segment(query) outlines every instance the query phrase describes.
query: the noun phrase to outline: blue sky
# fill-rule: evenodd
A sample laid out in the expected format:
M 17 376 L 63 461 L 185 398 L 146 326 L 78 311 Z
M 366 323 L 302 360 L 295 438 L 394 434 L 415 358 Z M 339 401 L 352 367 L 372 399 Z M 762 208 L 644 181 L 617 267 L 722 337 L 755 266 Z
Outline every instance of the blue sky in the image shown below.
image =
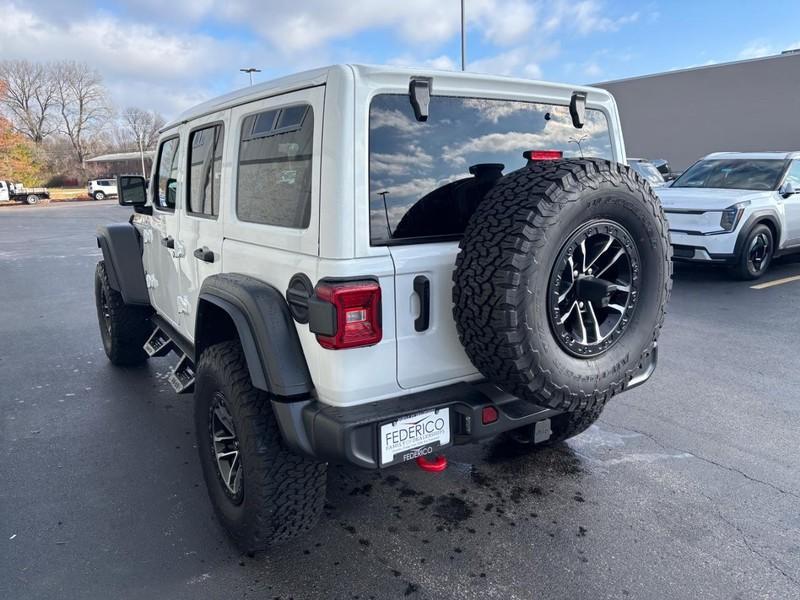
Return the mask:
M 48 61 L 67 58 L 86 62 L 100 70 L 117 106 L 133 105 L 159 110 L 169 117 L 197 102 L 246 84 L 246 78 L 237 68 L 250 65 L 262 68 L 261 79 L 335 62 L 364 62 L 457 68 L 459 59 L 459 0 L 293 0 L 121 0 L 117 1 L 65 0 L 0 0 L 5 32 L 16 31 L 25 35 L 0 36 L 0 57 Z M 800 45 L 800 1 L 753 1 L 707 0 L 658 2 L 609 0 L 466 0 L 468 27 L 468 70 L 579 83 L 604 81 L 693 66 L 764 56 Z

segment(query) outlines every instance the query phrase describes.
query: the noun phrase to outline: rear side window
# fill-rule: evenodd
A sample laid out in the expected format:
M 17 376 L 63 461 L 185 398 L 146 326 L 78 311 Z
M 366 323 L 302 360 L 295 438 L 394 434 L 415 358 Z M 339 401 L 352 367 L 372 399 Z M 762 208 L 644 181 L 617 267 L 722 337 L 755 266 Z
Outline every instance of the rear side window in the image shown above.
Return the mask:
M 156 207 L 164 210 L 174 210 L 176 203 L 177 192 L 178 158 L 179 139 L 176 137 L 164 141 L 159 148 L 156 188 L 156 195 L 154 199 L 154 203 Z
M 191 132 L 189 143 L 189 164 L 187 185 L 189 192 L 188 213 L 210 216 L 218 216 L 219 206 L 223 141 L 223 127 L 219 124 Z
M 588 157 L 613 158 L 610 135 L 605 113 L 587 108 L 584 129 L 573 128 L 568 107 L 527 102 L 489 99 L 433 96 L 430 101 L 430 116 L 426 122 L 417 122 L 407 95 L 384 94 L 374 97 L 370 109 L 369 162 L 370 192 L 370 231 L 372 244 L 419 243 L 441 239 L 456 239 L 461 236 L 472 213 L 500 176 L 524 166 L 523 152 L 530 150 L 559 150 L 566 157 Z
M 307 228 L 310 220 L 314 116 L 311 106 L 302 104 L 248 116 L 243 120 L 238 162 L 237 193 L 237 215 L 239 220 L 291 228 Z

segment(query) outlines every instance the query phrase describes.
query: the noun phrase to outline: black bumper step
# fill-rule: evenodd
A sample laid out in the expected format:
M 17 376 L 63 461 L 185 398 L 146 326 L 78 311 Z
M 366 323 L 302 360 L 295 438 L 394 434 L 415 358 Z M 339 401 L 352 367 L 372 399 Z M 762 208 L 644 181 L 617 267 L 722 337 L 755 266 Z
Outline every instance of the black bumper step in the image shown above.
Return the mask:
M 546 408 L 510 395 L 487 383 L 459 383 L 446 387 L 352 407 L 337 407 L 310 400 L 295 402 L 271 401 L 285 440 L 290 447 L 323 461 L 351 464 L 364 468 L 375 469 L 380 466 L 379 433 L 380 425 L 416 413 L 438 409 L 449 409 L 452 443 L 456 445 L 479 441 L 509 430 L 547 420 L 561 412 Z M 482 423 L 482 412 L 487 406 L 497 409 L 497 420 L 488 424 Z M 537 428 L 537 432 L 550 432 L 550 427 Z

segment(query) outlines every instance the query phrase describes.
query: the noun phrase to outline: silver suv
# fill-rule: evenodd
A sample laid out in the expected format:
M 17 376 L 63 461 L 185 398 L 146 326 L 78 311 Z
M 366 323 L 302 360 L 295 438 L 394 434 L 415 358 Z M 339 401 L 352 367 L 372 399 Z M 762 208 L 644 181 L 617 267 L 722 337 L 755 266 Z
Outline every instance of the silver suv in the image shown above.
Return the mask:
M 209 493 L 219 519 L 242 549 L 253 551 L 311 528 L 323 509 L 327 462 L 378 470 L 412 460 L 429 471 L 446 467 L 445 448 L 503 434 L 509 443 L 528 448 L 573 437 L 592 425 L 611 396 L 644 382 L 656 366 L 656 344 L 670 288 L 670 243 L 661 207 L 648 184 L 627 167 L 615 102 L 605 90 L 472 74 L 344 65 L 307 72 L 237 91 L 194 108 L 163 129 L 149 186 L 141 176 L 119 177 L 120 203 L 135 209 L 130 222 L 100 227 L 97 240 L 104 253 L 96 274 L 97 311 L 105 350 L 113 364 L 131 364 L 171 353 L 178 357 L 170 379 L 177 393 L 194 393 L 197 442 Z M 574 145 L 576 129 L 587 139 Z

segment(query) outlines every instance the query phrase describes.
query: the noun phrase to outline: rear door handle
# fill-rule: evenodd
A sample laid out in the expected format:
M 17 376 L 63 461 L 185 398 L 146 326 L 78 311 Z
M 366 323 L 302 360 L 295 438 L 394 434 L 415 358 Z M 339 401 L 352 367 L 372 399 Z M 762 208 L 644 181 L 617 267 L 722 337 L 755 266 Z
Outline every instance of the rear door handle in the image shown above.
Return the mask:
M 205 262 L 212 263 L 215 261 L 215 257 L 214 252 L 209 249 L 209 248 L 204 246 L 204 247 L 195 249 L 193 253 L 194 257 L 200 260 Z
M 415 331 L 420 332 L 427 330 L 430 324 L 430 282 L 428 278 L 421 275 L 414 277 L 413 286 L 414 292 L 419 296 L 420 302 L 420 309 L 419 316 L 415 319 L 414 324 Z
M 173 237 L 171 236 L 166 236 L 161 239 L 161 244 L 167 248 L 170 249 L 174 249 L 175 247 L 175 241 Z

